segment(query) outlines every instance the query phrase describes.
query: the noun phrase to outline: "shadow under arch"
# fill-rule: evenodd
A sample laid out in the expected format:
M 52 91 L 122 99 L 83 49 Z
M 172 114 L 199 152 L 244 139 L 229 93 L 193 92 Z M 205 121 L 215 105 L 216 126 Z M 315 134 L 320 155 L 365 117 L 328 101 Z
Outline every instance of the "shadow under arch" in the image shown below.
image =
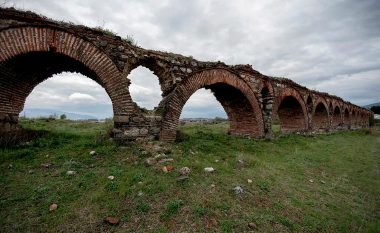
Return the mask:
M 214 94 L 216 98 L 221 104 L 227 114 L 230 125 L 230 134 L 235 135 L 241 135 L 259 138 L 263 137 L 264 131 L 262 115 L 260 107 L 257 98 L 251 88 L 246 83 L 233 73 L 224 69 L 213 69 L 211 70 L 204 70 L 189 77 L 180 83 L 163 104 L 164 108 L 162 126 L 160 136 L 160 140 L 165 141 L 174 141 L 176 137 L 176 133 L 179 122 L 179 118 L 183 107 L 192 94 L 202 88 L 210 89 Z
M 286 133 L 299 132 L 307 130 L 308 120 L 306 107 L 301 97 L 297 91 L 291 88 L 285 88 L 277 98 L 276 105 L 276 112 L 280 120 L 280 124 L 281 132 Z

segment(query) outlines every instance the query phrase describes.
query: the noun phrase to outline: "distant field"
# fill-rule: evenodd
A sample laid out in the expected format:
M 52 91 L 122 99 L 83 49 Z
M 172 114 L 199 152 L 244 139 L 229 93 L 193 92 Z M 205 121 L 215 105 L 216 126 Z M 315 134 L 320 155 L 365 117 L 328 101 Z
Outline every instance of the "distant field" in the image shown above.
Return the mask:
M 111 127 L 111 123 L 77 122 L 62 120 L 22 121 L 24 128 L 49 130 L 43 137 L 21 146 L 0 150 L 0 232 L 237 232 L 380 232 L 380 132 L 366 130 L 314 136 L 279 135 L 279 126 L 275 127 L 277 138 L 273 141 L 253 140 L 225 135 L 229 126 L 225 123 L 209 125 L 186 125 L 181 127 L 181 131 L 188 135 L 188 139 L 182 143 L 162 144 L 158 143 L 142 145 L 131 144 L 120 147 L 106 138 L 106 131 Z M 175 161 L 150 167 L 145 164 L 146 158 L 163 153 Z M 191 169 L 190 178 L 184 181 L 177 181 L 178 171 L 184 165 Z M 118 226 L 111 226 L 103 222 L 108 215 L 120 218 Z M 167 163 L 174 167 L 173 171 L 165 173 L 160 169 Z M 243 193 L 237 195 L 231 190 L 236 186 L 242 186 Z M 54 211 L 49 212 L 49 206 L 56 202 L 59 207 Z M 212 173 L 205 173 L 204 167 L 212 167 L 217 170 Z M 76 171 L 74 175 L 66 175 L 69 170 Z M 114 180 L 106 179 L 112 175 Z M 94 150 L 97 154 L 89 155 Z

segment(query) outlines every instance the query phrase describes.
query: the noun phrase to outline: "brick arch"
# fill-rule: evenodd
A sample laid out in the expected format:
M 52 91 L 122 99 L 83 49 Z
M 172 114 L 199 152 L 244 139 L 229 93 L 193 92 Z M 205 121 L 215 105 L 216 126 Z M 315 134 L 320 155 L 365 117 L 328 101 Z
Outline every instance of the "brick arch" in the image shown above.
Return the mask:
M 214 69 L 210 70 L 205 70 L 188 77 L 178 85 L 172 94 L 168 98 L 164 104 L 164 109 L 162 125 L 160 136 L 160 140 L 165 141 L 171 141 L 175 140 L 180 115 L 184 106 L 191 95 L 201 88 L 206 88 L 211 90 L 226 112 L 230 123 L 230 133 L 234 135 L 242 135 L 260 138 L 263 136 L 263 120 L 261 110 L 257 98 L 248 84 L 246 83 L 233 73 L 224 69 Z
M 329 125 L 329 108 L 327 102 L 322 97 L 318 97 L 314 103 L 314 104 L 312 112 L 312 123 L 313 129 L 318 130 L 323 130 L 328 129 Z
M 276 100 L 274 111 L 278 116 L 280 120 L 280 126 L 282 132 L 288 133 L 307 130 L 308 120 L 306 107 L 304 102 L 301 96 L 295 89 L 291 88 L 284 88 L 279 95 Z
M 41 27 L 28 27 L 18 27 L 0 31 L 0 63 L 2 68 L 1 72 L 3 77 L 8 75 L 9 68 L 9 64 L 21 58 L 25 60 L 36 61 L 33 56 L 39 58 L 44 55 L 48 62 L 50 58 L 59 61 L 67 61 L 70 65 L 60 67 L 60 64 L 54 64 L 50 71 L 41 73 L 36 70 L 34 74 L 30 74 L 30 76 L 45 76 L 43 77 L 35 78 L 33 83 L 29 80 L 25 80 L 18 86 L 14 83 L 7 88 L 11 91 L 14 89 L 15 93 L 8 93 L 2 92 L 2 99 L 8 99 L 7 107 L 0 109 L 0 112 L 17 113 L 22 109 L 24 103 L 22 100 L 14 101 L 16 95 L 20 94 L 19 98 L 24 98 L 27 91 L 34 88 L 35 85 L 54 74 L 65 71 L 78 72 L 82 73 L 100 84 L 107 92 L 112 102 L 115 122 L 115 126 L 127 121 L 126 118 L 133 105 L 129 94 L 127 81 L 121 77 L 122 75 L 110 58 L 93 44 L 73 34 L 55 28 Z M 8 82 L 3 79 L 1 82 Z M 20 106 L 15 106 L 15 102 Z M 25 93 L 21 93 L 23 89 Z

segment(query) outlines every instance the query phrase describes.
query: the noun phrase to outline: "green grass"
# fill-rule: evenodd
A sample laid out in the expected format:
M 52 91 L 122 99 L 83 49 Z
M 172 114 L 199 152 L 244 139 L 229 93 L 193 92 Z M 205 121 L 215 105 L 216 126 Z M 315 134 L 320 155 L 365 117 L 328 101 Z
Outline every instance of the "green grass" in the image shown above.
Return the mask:
M 130 144 L 120 147 L 110 140 L 100 140 L 110 127 L 109 123 L 34 120 L 21 122 L 24 128 L 50 131 L 44 136 L 24 145 L 11 148 L 0 149 L 0 232 L 97 232 L 101 231 L 128 232 L 249 232 L 248 223 L 255 222 L 258 232 L 380 232 L 380 133 L 367 131 L 341 132 L 328 135 L 309 136 L 281 135 L 276 131 L 277 138 L 273 141 L 253 140 L 225 135 L 229 126 L 225 123 L 210 125 L 185 125 L 180 129 L 190 137 L 182 143 L 163 144 L 175 162 L 171 163 L 176 170 L 165 174 L 159 166 L 145 166 L 144 160 L 159 153 L 152 148 L 159 143 L 142 145 Z M 191 168 L 190 180 L 177 182 L 178 170 L 184 166 Z M 103 221 L 106 216 L 120 217 L 121 223 L 117 226 L 108 226 Z M 232 190 L 236 185 L 244 188 L 244 194 L 236 195 Z M 58 204 L 58 210 L 49 213 L 49 206 L 52 202 Z M 217 170 L 213 173 L 205 173 L 203 169 L 210 166 Z M 70 176 L 65 173 L 69 170 L 77 171 L 76 175 Z M 95 155 L 88 154 L 93 150 L 97 151 Z M 115 180 L 107 179 L 111 174 Z M 51 164 L 47 169 L 43 164 Z M 238 160 L 245 161 L 241 165 Z

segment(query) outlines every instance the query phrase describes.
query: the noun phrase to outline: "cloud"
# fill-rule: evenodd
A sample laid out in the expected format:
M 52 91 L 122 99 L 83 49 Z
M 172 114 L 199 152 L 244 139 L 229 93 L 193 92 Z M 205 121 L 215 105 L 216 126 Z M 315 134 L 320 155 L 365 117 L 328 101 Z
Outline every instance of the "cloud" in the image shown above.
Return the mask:
M 142 1 L 136 0 L 123 1 L 119 0 L 102 1 L 98 0 L 76 0 L 58 1 L 42 0 L 36 1 L 16 0 L 7 3 L 28 10 L 32 10 L 58 20 L 71 21 L 75 23 L 108 28 L 123 37 L 131 34 L 143 48 L 174 52 L 192 56 L 200 60 L 220 60 L 230 64 L 252 64 L 254 69 L 268 75 L 286 77 L 310 88 L 340 96 L 356 104 L 367 104 L 380 101 L 380 93 L 377 87 L 380 82 L 380 2 L 376 0 L 335 0 L 284 1 L 278 0 L 257 1 L 241 0 L 211 0 L 207 1 L 199 0 L 190 1 L 172 0 L 155 1 L 151 0 Z M 160 90 L 144 77 L 132 81 L 131 90 L 133 100 L 152 109 L 161 98 Z M 82 89 L 85 85 L 79 84 L 74 80 L 70 83 L 79 89 L 75 92 L 88 94 L 100 101 L 101 86 L 89 93 Z M 195 101 L 196 96 L 187 103 L 193 111 L 204 101 Z M 64 87 L 51 83 L 48 90 L 63 90 Z M 217 103 L 209 103 L 208 110 Z M 208 97 L 213 97 L 209 92 Z
M 92 96 L 88 94 L 78 93 L 75 93 L 71 94 L 68 98 L 69 100 L 77 102 L 83 102 L 92 101 L 96 101 L 96 99 Z

